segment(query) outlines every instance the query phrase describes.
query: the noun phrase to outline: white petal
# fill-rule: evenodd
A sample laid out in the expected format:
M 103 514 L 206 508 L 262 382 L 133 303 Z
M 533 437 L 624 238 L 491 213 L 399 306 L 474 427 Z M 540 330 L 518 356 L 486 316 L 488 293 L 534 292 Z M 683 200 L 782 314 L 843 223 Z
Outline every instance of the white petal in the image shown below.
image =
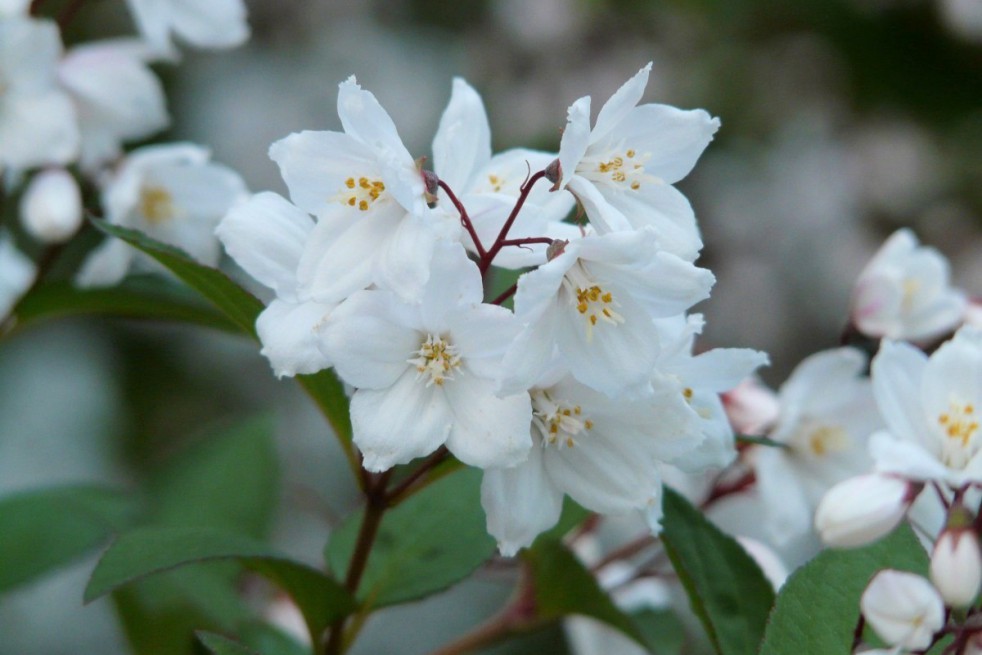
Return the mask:
M 490 129 L 482 100 L 477 92 L 461 78 L 454 78 L 451 98 L 441 118 L 433 144 L 434 170 L 441 180 L 447 183 L 458 195 L 465 190 L 476 173 L 488 164 L 491 158 L 491 140 Z
M 562 177 L 557 188 L 564 189 L 574 175 L 577 166 L 586 152 L 590 137 L 590 96 L 586 96 L 576 100 L 567 110 L 567 123 L 562 135 L 558 157 L 560 164 Z
M 609 232 L 634 229 L 634 225 L 619 208 L 613 205 L 597 188 L 592 182 L 579 175 L 573 175 L 569 180 L 566 187 L 576 198 L 582 206 L 590 223 L 601 235 Z M 642 209 L 645 213 L 649 213 L 646 209 Z
M 971 327 L 967 327 L 958 331 L 953 339 L 945 343 L 931 356 L 924 369 L 922 387 L 922 403 L 926 416 L 935 418 L 952 410 L 951 403 L 957 403 L 978 406 L 982 401 L 982 331 Z
M 452 381 L 443 385 L 454 416 L 454 423 L 445 443 L 450 451 L 465 464 L 483 468 L 513 466 L 525 460 L 532 445 L 530 434 L 531 412 L 531 402 L 527 393 L 498 398 L 495 394 L 493 381 L 470 375 L 465 371 Z
M 424 337 L 421 333 L 406 326 L 398 316 L 397 302 L 390 293 L 378 290 L 358 291 L 343 302 L 320 328 L 321 346 L 335 365 L 340 376 L 348 383 L 356 387 L 382 390 L 392 385 L 408 369 L 412 368 L 408 361 L 414 357 Z
M 872 382 L 874 395 L 879 411 L 890 431 L 898 438 L 917 444 L 931 453 L 940 453 L 940 445 L 934 437 L 934 430 L 925 417 L 921 395 L 923 377 L 928 359 L 921 351 L 905 343 L 884 341 L 872 363 Z
M 559 313 L 558 305 L 556 308 L 545 312 L 539 320 L 523 329 L 507 351 L 501 365 L 502 376 L 499 387 L 499 393 L 506 395 L 526 391 L 536 384 L 553 362 L 556 326 Z
M 686 197 L 673 186 L 666 184 L 643 184 L 638 192 L 605 193 L 604 198 L 625 217 L 635 229 L 649 225 L 653 227 L 658 234 L 663 248 L 687 261 L 694 261 L 702 247 L 702 241 L 691 205 Z
M 258 317 L 256 327 L 258 335 L 263 346 L 261 352 L 269 361 L 277 377 L 314 373 L 331 365 L 330 359 L 319 349 L 316 328 L 330 313 L 335 305 L 311 301 L 303 302 L 292 302 L 276 299 Z
M 642 98 L 652 66 L 650 62 L 621 86 L 608 100 L 599 112 L 595 126 L 590 136 L 590 145 L 594 144 L 600 141 L 623 122 Z
M 721 393 L 732 389 L 755 372 L 758 368 L 769 365 L 769 359 L 766 353 L 749 349 L 737 348 L 716 348 L 697 355 L 687 362 L 684 369 L 687 385 Z
M 15 94 L 12 90 L 0 98 L 0 164 L 19 169 L 51 164 L 67 164 L 77 155 L 80 141 L 74 110 L 68 97 L 62 92 L 52 90 L 47 92 L 28 95 Z
M 174 31 L 193 46 L 205 48 L 231 48 L 242 44 L 250 37 L 249 27 L 246 21 L 246 10 L 243 0 L 209 0 L 205 2 L 190 0 L 173 2 L 174 8 L 171 16 Z
M 497 541 L 502 556 L 511 557 L 521 548 L 529 546 L 539 534 L 555 525 L 561 515 L 563 494 L 549 480 L 543 468 L 541 447 L 536 446 L 531 449 L 525 462 L 515 467 L 489 469 L 485 471 L 481 489 L 482 505 L 487 516 L 487 530 Z
M 758 451 L 755 463 L 758 490 L 766 512 L 765 519 L 767 532 L 776 545 L 786 544 L 794 538 L 807 533 L 811 529 L 812 515 L 812 508 L 805 495 L 799 479 L 799 473 L 793 468 L 786 455 L 777 448 L 763 448 Z
M 375 472 L 386 470 L 397 464 L 409 463 L 412 459 L 430 454 L 445 442 L 453 422 L 453 416 L 442 388 L 436 385 L 426 387 L 424 381 L 416 379 L 416 370 L 409 369 L 389 388 L 382 390 L 360 389 L 352 397 L 350 411 L 354 434 L 354 442 L 364 454 L 363 466 L 368 470 Z
M 130 267 L 135 252 L 132 247 L 121 240 L 114 238 L 109 238 L 90 253 L 82 265 L 75 279 L 77 285 L 84 288 L 110 286 L 117 284 L 124 278 Z
M 314 227 L 314 223 L 310 216 L 277 194 L 268 191 L 254 195 L 249 201 L 233 206 L 216 229 L 216 234 L 231 257 L 251 276 L 283 297 L 295 293 L 297 282 L 297 271 L 306 241 Z
M 938 460 L 936 455 L 926 450 L 918 443 L 899 439 L 888 432 L 882 431 L 872 434 L 869 443 L 870 456 L 874 459 L 876 472 L 898 474 L 908 479 L 924 481 L 942 480 L 947 477 L 948 471 Z

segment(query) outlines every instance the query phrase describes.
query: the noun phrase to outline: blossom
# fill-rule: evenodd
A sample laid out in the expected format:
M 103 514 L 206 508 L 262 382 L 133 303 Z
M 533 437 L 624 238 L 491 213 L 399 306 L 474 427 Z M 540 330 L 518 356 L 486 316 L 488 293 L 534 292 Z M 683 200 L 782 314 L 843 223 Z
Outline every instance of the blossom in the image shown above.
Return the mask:
M 225 166 L 209 162 L 209 152 L 193 144 L 179 143 L 145 147 L 131 152 L 102 189 L 102 203 L 107 221 L 111 224 L 139 230 L 162 242 L 179 247 L 203 264 L 217 265 L 221 250 L 214 235 L 215 227 L 230 206 L 245 197 L 246 189 L 239 175 Z M 81 286 L 101 286 L 115 284 L 125 276 L 137 251 L 122 241 L 113 239 L 105 242 L 89 255 L 78 274 L 77 281 Z
M 895 476 L 882 475 L 873 473 L 847 479 L 832 487 L 822 499 L 816 510 L 814 524 L 824 543 L 836 547 L 852 547 L 864 545 L 886 535 L 902 521 L 921 488 Z
M 933 586 L 924 577 L 911 573 L 889 569 L 881 571 L 875 575 L 862 595 L 860 602 L 862 612 L 871 628 L 889 645 L 909 649 L 924 649 L 931 645 L 934 633 L 944 625 L 944 603 Z
M 697 267 L 662 249 L 654 229 L 646 229 L 588 236 L 568 243 L 551 261 L 520 277 L 514 301 L 515 315 L 525 326 L 506 356 L 502 388 L 513 391 L 529 388 L 551 362 L 555 348 L 561 363 L 578 381 L 610 395 L 640 391 L 648 386 L 658 352 L 658 333 L 651 319 L 680 313 L 707 296 L 715 279 L 709 271 Z
M 353 77 L 339 85 L 338 112 L 345 132 L 309 131 L 293 134 L 271 145 L 270 157 L 278 164 L 294 204 L 317 217 L 317 225 L 311 237 L 310 255 L 304 265 L 310 273 L 319 301 L 336 302 L 373 284 L 392 290 L 406 301 L 417 302 L 430 273 L 430 264 L 437 241 L 459 239 L 459 219 L 440 210 L 427 208 L 422 175 L 399 137 L 393 121 L 370 92 L 362 90 Z
M 169 121 L 162 86 L 147 64 L 150 54 L 144 45 L 132 39 L 117 39 L 76 46 L 69 50 L 58 66 L 58 77 L 61 85 L 69 94 L 76 110 L 81 137 L 80 164 L 85 169 L 92 169 L 120 155 L 122 142 L 145 138 L 166 127 Z
M 44 165 L 70 163 L 78 153 L 79 137 L 74 110 L 68 97 L 57 85 L 56 68 L 62 49 L 58 28 L 53 22 L 20 17 L 0 17 L 0 168 L 8 167 L 18 170 Z
M 555 524 L 560 515 L 563 496 L 567 494 L 586 509 L 605 514 L 619 514 L 645 510 L 655 498 L 660 504 L 661 480 L 658 470 L 658 462 L 675 462 L 685 457 L 702 440 L 681 395 L 671 388 L 652 392 L 645 397 L 630 400 L 609 398 L 567 376 L 553 383 L 549 381 L 531 389 L 532 407 L 531 433 L 533 445 L 526 461 L 512 468 L 486 469 L 482 486 L 482 504 L 486 512 L 488 532 L 496 538 L 502 555 L 511 555 L 531 543 L 538 534 Z
M 778 545 L 807 532 L 811 525 L 812 511 L 830 486 L 867 469 L 866 438 L 881 425 L 874 404 L 869 380 L 863 375 L 866 364 L 865 356 L 854 348 L 840 348 L 815 354 L 802 361 L 779 391 L 780 415 L 768 437 L 784 447 L 755 446 L 751 457 L 770 535 Z
M 556 154 L 520 148 L 511 150 L 492 156 L 490 129 L 482 101 L 478 93 L 463 80 L 456 77 L 450 101 L 441 118 L 433 144 L 434 170 L 439 179 L 448 185 L 464 206 L 479 238 L 486 249 L 493 244 L 518 199 L 521 185 L 531 174 L 544 169 L 556 158 Z M 580 235 L 579 227 L 562 222 L 575 204 L 570 194 L 550 193 L 546 185 L 534 186 L 507 235 L 509 239 L 528 237 L 549 237 L 555 239 L 573 239 Z M 541 243 L 502 249 L 493 260 L 496 267 L 517 268 L 542 264 L 546 262 L 546 246 Z M 469 236 L 465 236 L 465 244 L 472 252 L 476 249 Z M 447 204 L 449 200 L 441 189 L 440 203 Z
M 702 110 L 681 110 L 670 106 L 654 104 L 637 105 L 643 94 L 651 67 L 650 62 L 619 89 L 603 106 L 592 129 L 590 125 L 590 96 L 580 98 L 568 109 L 568 120 L 561 142 L 559 156 L 561 177 L 556 183 L 556 188 L 570 190 L 584 207 L 590 220 L 601 232 L 637 228 L 648 225 L 656 228 L 666 249 L 692 262 L 703 245 L 689 201 L 673 185 L 689 173 L 719 127 L 719 121 Z
M 982 584 L 982 553 L 980 549 L 979 538 L 969 524 L 964 527 L 953 527 L 944 530 L 938 538 L 931 555 L 930 568 L 930 579 L 946 603 L 955 608 L 967 608 L 974 604 Z
M 935 249 L 920 245 L 912 232 L 902 228 L 893 234 L 870 261 L 857 279 L 852 302 L 852 318 L 858 329 L 867 335 L 897 340 L 924 340 L 941 335 L 955 328 L 961 323 L 966 307 L 965 293 L 950 287 L 950 274 L 948 261 Z
M 982 330 L 966 325 L 929 357 L 922 352 L 903 342 L 884 341 L 873 362 L 872 371 L 873 389 L 877 405 L 886 423 L 886 430 L 874 434 L 870 442 L 870 451 L 878 471 L 896 474 L 911 480 L 945 482 L 954 487 L 982 481 L 982 437 L 978 412 L 982 404 Z
M 228 48 L 240 45 L 249 38 L 249 27 L 246 21 L 246 7 L 242 0 L 209 0 L 205 2 L 189 2 L 182 0 L 126 0 L 138 28 L 151 47 L 161 54 L 173 56 L 176 52 L 171 39 L 172 32 L 193 46 L 203 48 Z
M 40 172 L 32 178 L 20 201 L 20 217 L 25 229 L 35 238 L 44 243 L 57 243 L 67 240 L 76 233 L 82 222 L 82 204 L 81 193 L 75 178 L 63 168 L 51 168 Z
M 16 248 L 10 235 L 5 231 L 0 230 L 0 318 L 4 318 L 19 299 L 28 289 L 34 280 L 36 273 L 36 268 L 33 262 Z
M 323 303 L 313 299 L 299 276 L 300 265 L 307 243 L 314 228 L 314 221 L 309 215 L 274 193 L 262 192 L 246 201 L 233 206 L 214 231 L 229 254 L 243 270 L 275 293 L 275 297 L 257 319 L 257 332 L 263 346 L 261 352 L 270 361 L 276 376 L 291 376 L 301 373 L 313 373 L 330 366 L 330 362 L 319 347 L 315 328 L 324 321 L 336 303 Z
M 356 292 L 339 305 L 320 326 L 321 346 L 343 380 L 356 388 L 351 400 L 353 439 L 363 455 L 363 466 L 370 471 L 381 471 L 431 453 L 444 444 L 461 462 L 480 467 L 513 465 L 526 458 L 531 442 L 528 428 L 532 410 L 527 392 L 500 397 L 493 393 L 504 349 L 515 334 L 513 315 L 504 308 L 480 303 L 483 293 L 479 272 L 458 243 L 440 243 L 433 259 L 433 270 L 418 304 L 408 304 L 388 290 L 375 289 Z

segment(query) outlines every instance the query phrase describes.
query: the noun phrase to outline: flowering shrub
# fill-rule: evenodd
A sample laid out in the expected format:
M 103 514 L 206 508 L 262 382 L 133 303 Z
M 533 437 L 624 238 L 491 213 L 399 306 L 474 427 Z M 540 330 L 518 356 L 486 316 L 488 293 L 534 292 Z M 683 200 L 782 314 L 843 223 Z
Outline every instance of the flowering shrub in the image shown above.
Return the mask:
M 705 320 L 692 308 L 709 297 L 717 278 L 697 262 L 704 243 L 692 206 L 676 185 L 691 172 L 721 126 L 707 111 L 642 102 L 653 65 L 647 64 L 620 86 L 591 119 L 591 97 L 570 104 L 556 153 L 520 148 L 494 153 L 488 116 L 478 91 L 455 78 L 427 158 L 408 150 L 387 110 L 352 77 L 338 84 L 337 111 L 343 131 L 304 131 L 284 136 L 268 149 L 288 192 L 249 191 L 239 174 L 193 143 L 143 143 L 169 124 L 162 87 L 149 63 L 180 59 L 175 41 L 204 49 L 237 46 L 250 35 L 242 2 L 127 1 L 141 38 L 64 46 L 42 2 L 0 1 L 0 190 L 21 219 L 0 231 L 0 339 L 12 336 L 43 318 L 67 314 L 106 313 L 191 323 L 251 337 L 276 377 L 295 378 L 321 412 L 359 489 L 359 507 L 333 526 L 321 562 L 300 561 L 273 547 L 265 535 L 273 494 L 256 493 L 257 514 L 219 502 L 221 476 L 251 460 L 258 480 L 270 464 L 268 425 L 254 420 L 213 438 L 208 449 L 146 490 L 147 504 L 120 490 L 79 486 L 25 491 L 0 498 L 0 592 L 19 586 L 112 538 L 87 580 L 86 601 L 112 594 L 136 652 L 158 652 L 146 636 L 170 615 L 151 601 L 174 596 L 196 608 L 174 620 L 175 652 L 337 654 L 350 651 L 377 611 L 441 592 L 484 568 L 508 570 L 515 591 L 498 614 L 435 651 L 444 655 L 473 651 L 563 620 L 575 652 L 982 653 L 977 604 L 982 580 L 978 490 L 982 485 L 982 335 L 965 292 L 951 286 L 948 261 L 901 228 L 859 274 L 842 344 L 805 357 L 776 392 L 757 377 L 769 356 L 751 348 L 709 348 L 701 341 Z M 220 445 L 254 444 L 260 455 L 228 456 Z M 252 476 L 236 492 L 252 494 Z

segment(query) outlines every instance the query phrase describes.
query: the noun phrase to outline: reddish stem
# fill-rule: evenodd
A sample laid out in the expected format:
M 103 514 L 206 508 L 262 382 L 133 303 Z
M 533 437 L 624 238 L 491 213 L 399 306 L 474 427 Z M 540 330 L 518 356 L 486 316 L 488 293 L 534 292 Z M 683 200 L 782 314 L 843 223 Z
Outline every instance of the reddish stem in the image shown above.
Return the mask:
M 729 495 L 743 491 L 753 484 L 756 480 L 754 471 L 750 470 L 745 473 L 739 478 L 733 482 L 728 484 L 716 484 L 707 498 L 700 506 L 703 511 L 719 500 Z
M 501 241 L 501 247 L 512 246 L 522 246 L 536 244 L 543 244 L 548 245 L 552 244 L 553 239 L 546 237 L 528 237 L 522 238 Z
M 446 193 L 451 202 L 457 210 L 460 216 L 461 223 L 471 238 L 477 251 L 479 258 L 483 261 L 487 254 L 467 213 L 466 209 L 448 185 L 442 179 L 437 183 Z M 481 269 L 482 277 L 485 269 Z
M 503 225 L 494 243 L 488 251 L 480 258 L 479 267 L 483 277 L 490 266 L 494 258 L 505 244 L 509 232 L 521 209 L 524 205 L 532 189 L 537 182 L 545 176 L 545 171 L 539 171 L 528 178 L 521 187 L 518 199 L 510 214 Z
M 386 494 L 386 500 L 391 505 L 397 504 L 401 500 L 403 495 L 423 476 L 449 457 L 449 451 L 445 446 L 441 446 L 425 460 L 413 471 Z
M 500 305 L 513 295 L 517 290 L 517 282 L 503 292 L 490 303 L 496 305 Z

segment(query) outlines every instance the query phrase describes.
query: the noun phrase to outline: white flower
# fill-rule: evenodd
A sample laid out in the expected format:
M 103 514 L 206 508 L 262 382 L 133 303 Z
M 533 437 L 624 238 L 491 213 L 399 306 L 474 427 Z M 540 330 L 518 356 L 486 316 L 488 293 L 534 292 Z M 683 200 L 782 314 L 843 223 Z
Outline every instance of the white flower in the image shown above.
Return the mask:
M 217 265 L 221 249 L 214 234 L 217 223 L 231 206 L 245 197 L 246 189 L 239 175 L 227 167 L 209 162 L 207 150 L 192 144 L 168 144 L 142 148 L 131 152 L 107 182 L 102 192 L 102 203 L 108 223 L 138 230 L 160 241 L 179 247 L 203 264 Z M 125 276 L 137 251 L 120 240 L 109 239 L 91 253 L 80 270 L 77 281 L 81 286 L 99 286 L 115 284 Z
M 723 394 L 723 403 L 728 418 L 734 430 L 741 434 L 748 435 L 762 435 L 773 426 L 780 414 L 780 404 L 776 394 L 758 379 L 754 378 L 749 378 L 742 381 L 734 388 Z
M 505 347 L 515 335 L 513 315 L 504 308 L 480 303 L 483 293 L 479 272 L 459 244 L 440 243 L 433 259 L 433 271 L 418 304 L 406 304 L 387 290 L 367 290 L 354 293 L 334 310 L 321 327 L 321 345 L 343 380 L 357 388 L 350 402 L 354 441 L 364 455 L 363 466 L 370 471 L 381 471 L 428 454 L 445 444 L 458 459 L 472 466 L 511 466 L 526 458 L 531 441 L 528 427 L 532 412 L 527 392 L 498 398 L 493 388 Z
M 735 536 L 737 541 L 758 566 L 775 591 L 779 591 L 789 576 L 788 568 L 777 553 L 768 545 L 758 540 L 742 536 Z
M 661 347 L 656 361 L 654 374 L 659 383 L 673 385 L 683 397 L 699 428 L 702 438 L 699 446 L 678 463 L 684 471 L 693 472 L 712 467 L 721 468 L 731 463 L 736 455 L 733 430 L 719 395 L 733 388 L 759 368 L 769 363 L 767 354 L 749 349 L 715 348 L 693 356 L 696 335 L 701 332 L 704 322 L 701 315 L 696 314 L 688 317 L 680 316 L 655 321 Z
M 78 153 L 79 137 L 75 114 L 68 96 L 56 86 L 56 68 L 62 49 L 58 28 L 53 22 L 14 17 L 6 18 L 0 17 L 0 169 L 7 167 L 18 170 L 44 165 L 70 163 Z
M 808 532 L 812 523 L 812 512 L 828 488 L 836 483 L 865 471 L 869 463 L 866 453 L 866 438 L 881 425 L 874 405 L 869 381 L 863 374 L 867 360 L 860 351 L 849 347 L 817 353 L 807 358 L 797 367 L 779 391 L 780 415 L 769 437 L 785 447 L 780 448 L 764 446 L 754 447 L 751 460 L 755 471 L 759 492 L 766 509 L 768 532 L 778 546 Z
M 673 185 L 689 173 L 719 127 L 719 121 L 702 110 L 683 111 L 666 105 L 648 104 L 636 106 L 643 95 L 651 65 L 647 65 L 616 92 L 602 108 L 591 131 L 590 124 L 590 97 L 579 98 L 568 110 L 568 122 L 562 137 L 559 156 L 562 177 L 557 183 L 557 188 L 565 188 L 572 192 L 583 205 L 591 222 L 601 231 L 632 229 L 650 225 L 656 227 L 667 250 L 689 261 L 694 260 L 702 245 L 692 209 L 687 199 Z
M 944 625 L 944 603 L 933 586 L 924 577 L 911 573 L 894 570 L 883 570 L 876 574 L 862 595 L 860 602 L 862 612 L 868 623 L 879 636 L 891 646 L 897 646 L 907 649 L 925 649 L 932 643 L 933 634 Z
M 642 391 L 647 386 L 659 351 L 658 332 L 651 319 L 681 313 L 700 300 L 706 298 L 715 279 L 708 270 L 701 269 L 660 248 L 654 229 L 646 228 L 639 231 L 625 231 L 598 236 L 591 234 L 566 244 L 564 250 L 550 261 L 520 278 L 514 301 L 516 317 L 525 327 L 508 352 L 504 367 L 507 372 L 501 387 L 513 392 L 530 388 L 552 362 L 555 348 L 563 366 L 580 382 L 608 394 Z
M 929 358 L 916 348 L 901 342 L 884 341 L 872 365 L 873 388 L 877 404 L 888 429 L 874 435 L 869 444 L 878 471 L 894 473 L 912 480 L 945 482 L 954 487 L 973 482 L 982 482 L 982 437 L 979 414 L 982 403 L 982 329 L 965 326 Z
M 137 26 L 151 47 L 162 55 L 173 56 L 177 53 L 171 41 L 172 32 L 192 46 L 203 48 L 228 48 L 240 45 L 249 38 L 249 27 L 246 21 L 246 9 L 243 0 L 216 0 L 198 1 L 176 0 L 126 0 Z
M 859 330 L 867 335 L 897 340 L 922 340 L 941 335 L 955 328 L 961 323 L 966 307 L 964 292 L 950 287 L 950 274 L 948 261 L 934 248 L 920 246 L 914 234 L 909 229 L 900 229 L 891 236 L 867 265 L 857 280 L 852 301 L 852 319 Z
M 254 196 L 248 201 L 235 205 L 216 228 L 216 234 L 231 257 L 252 277 L 275 292 L 275 298 L 259 316 L 256 327 L 263 346 L 261 353 L 268 358 L 277 376 L 291 376 L 301 373 L 312 373 L 328 367 L 330 363 L 319 347 L 315 329 L 334 307 L 334 303 L 322 303 L 312 299 L 298 277 L 298 270 L 307 243 L 314 228 L 314 221 L 309 215 L 274 193 L 264 192 Z
M 612 399 L 567 377 L 554 384 L 533 388 L 531 392 L 533 412 L 531 426 L 533 446 L 526 461 L 516 467 L 487 469 L 482 486 L 482 503 L 486 513 L 489 533 L 496 538 L 502 555 L 511 555 L 531 543 L 538 534 L 555 524 L 560 514 L 563 496 L 567 494 L 586 509 L 605 514 L 622 514 L 635 510 L 644 510 L 653 499 L 661 499 L 661 481 L 657 466 L 659 462 L 674 462 L 697 446 L 701 438 L 682 397 L 673 388 L 635 400 Z
M 43 243 L 57 243 L 65 241 L 75 234 L 81 224 L 83 211 L 81 193 L 75 178 L 63 168 L 52 168 L 40 172 L 32 178 L 20 201 L 20 219 L 26 231 Z
M 930 579 L 947 605 L 957 608 L 967 608 L 974 604 L 982 584 L 982 556 L 978 537 L 970 526 L 965 528 L 950 528 L 943 531 L 936 541 L 930 560 Z
M 131 39 L 118 39 L 77 46 L 68 51 L 58 66 L 58 74 L 61 85 L 69 92 L 77 113 L 81 135 L 80 165 L 86 169 L 93 169 L 121 154 L 121 142 L 145 138 L 166 127 L 169 123 L 162 86 L 147 64 L 149 53 L 141 42 Z
M 459 221 L 455 216 L 426 208 L 423 178 L 399 137 L 394 123 L 372 94 L 361 89 L 352 77 L 339 86 L 338 111 L 345 132 L 303 132 L 293 134 L 271 145 L 270 157 L 278 164 L 294 204 L 318 218 L 309 254 L 304 263 L 321 302 L 336 302 L 373 284 L 393 291 L 406 301 L 416 302 L 430 274 L 430 262 L 438 240 L 459 238 Z
M 464 206 L 483 246 L 490 249 L 515 204 L 522 184 L 530 175 L 544 169 L 556 158 L 556 154 L 525 149 L 514 149 L 492 156 L 490 130 L 481 97 L 463 79 L 455 78 L 450 101 L 442 116 L 433 144 L 434 173 L 448 185 Z M 528 237 L 547 237 L 555 239 L 573 239 L 580 235 L 579 227 L 560 221 L 567 216 L 574 204 L 573 198 L 566 194 L 550 193 L 548 184 L 541 183 L 533 188 L 508 234 L 509 239 Z M 543 264 L 546 260 L 546 245 L 532 244 L 528 246 L 503 248 L 494 259 L 494 265 L 507 268 L 518 268 Z M 442 189 L 440 200 L 449 212 L 456 213 Z M 477 252 L 469 237 L 465 235 L 465 243 L 470 250 Z
M 873 473 L 848 479 L 832 487 L 821 500 L 815 514 L 815 527 L 824 543 L 834 547 L 855 547 L 870 543 L 891 532 L 906 515 L 920 488 L 899 477 Z
M 0 0 L 0 19 L 10 16 L 23 16 L 28 14 L 28 11 L 31 0 Z
M 19 298 L 29 289 L 35 278 L 36 270 L 34 263 L 17 249 L 7 231 L 0 230 L 0 319 L 5 318 Z

